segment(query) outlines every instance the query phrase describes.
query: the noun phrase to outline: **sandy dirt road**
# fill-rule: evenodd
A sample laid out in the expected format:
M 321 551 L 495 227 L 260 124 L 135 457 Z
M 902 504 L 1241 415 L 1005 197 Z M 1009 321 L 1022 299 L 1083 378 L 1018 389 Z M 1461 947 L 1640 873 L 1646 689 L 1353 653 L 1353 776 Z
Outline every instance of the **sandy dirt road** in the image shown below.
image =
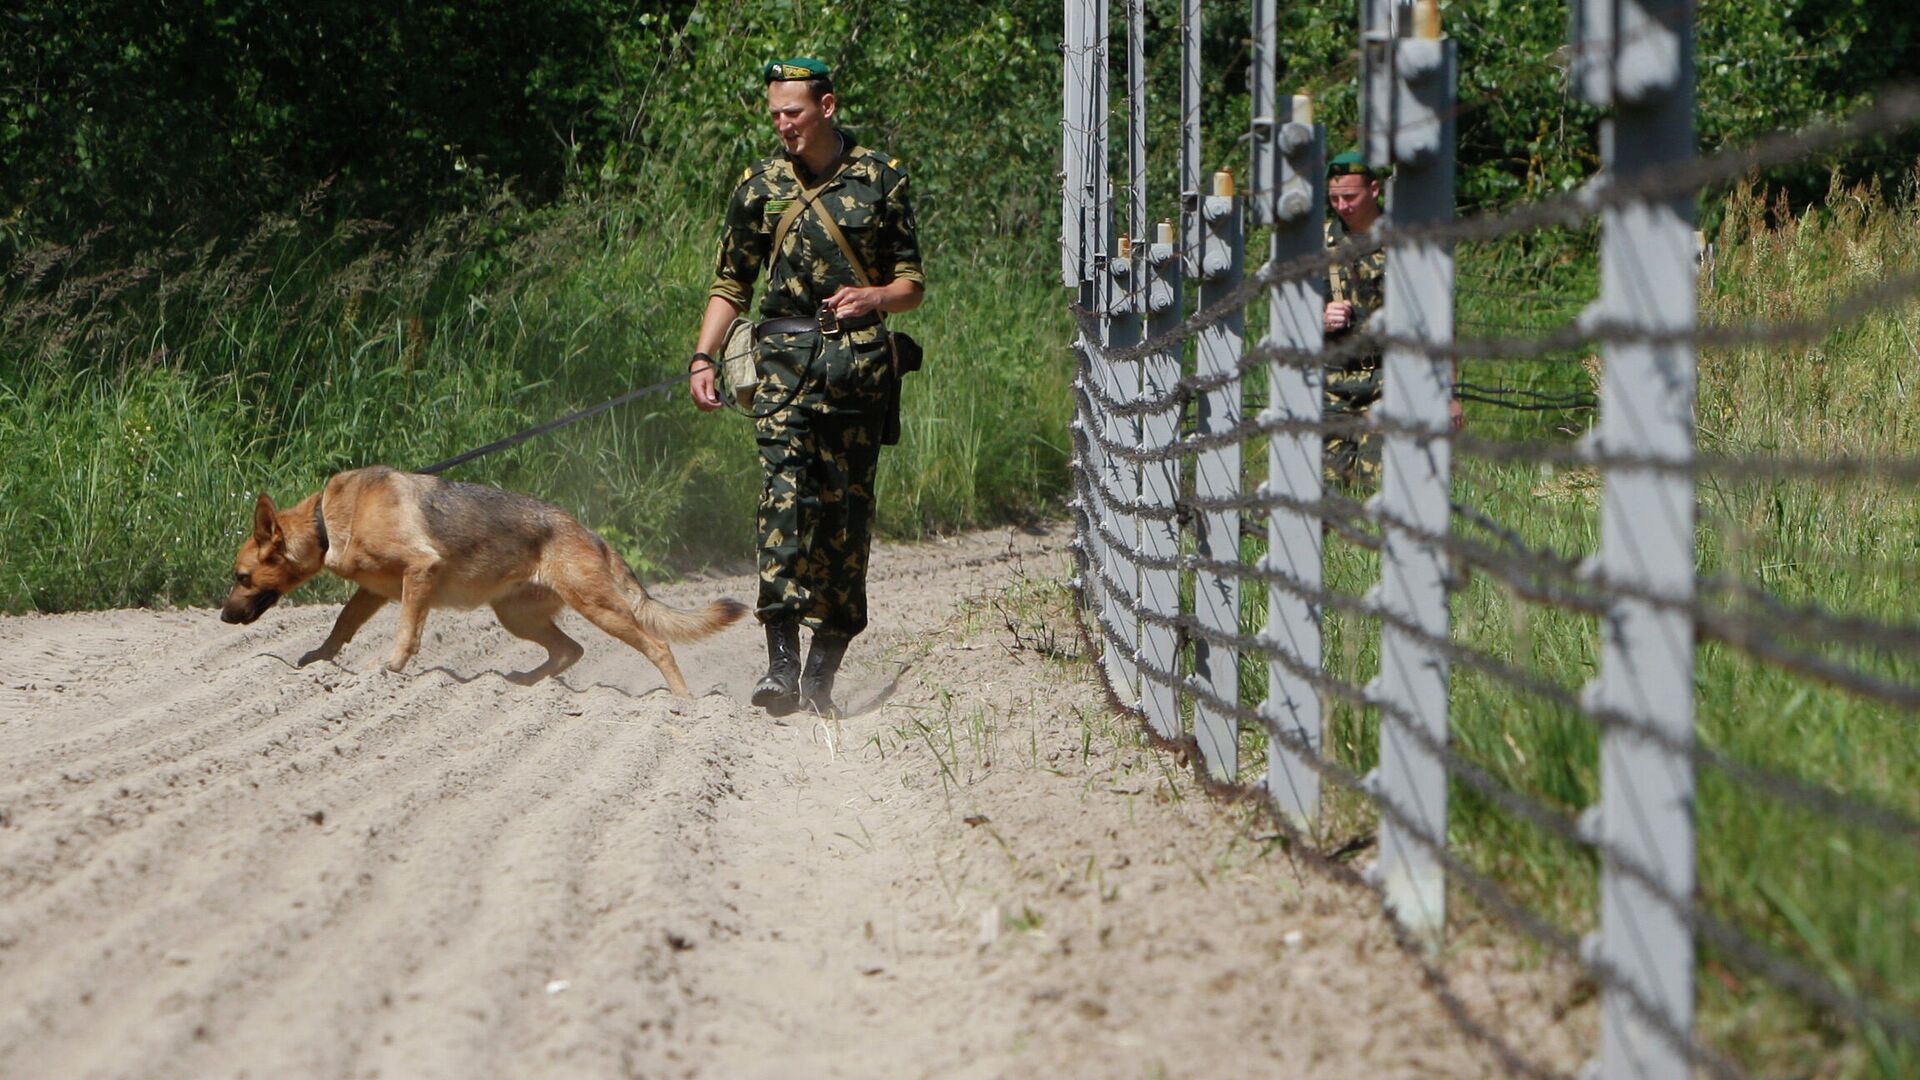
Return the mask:
M 696 697 L 672 699 L 643 659 L 573 619 L 588 656 L 561 679 L 524 689 L 502 679 L 534 653 L 479 614 L 436 613 L 412 671 L 381 672 L 393 620 L 383 613 L 335 663 L 295 670 L 291 661 L 324 636 L 333 607 L 277 609 L 252 628 L 225 627 L 209 609 L 0 618 L 0 1077 L 897 1077 L 1478 1076 L 1501 1072 L 1490 1052 L 1457 1033 L 1359 894 L 1295 867 L 1244 813 L 1201 796 L 1185 771 L 1104 708 L 1046 585 L 1065 576 L 1060 530 L 986 533 L 875 553 L 875 630 L 857 644 L 840 695 L 859 715 L 776 725 L 743 702 L 763 655 L 750 622 L 677 652 Z M 1563 977 L 1488 945 L 1456 944 L 1446 961 L 1456 988 L 1484 1018 L 1560 1068 L 1576 1066 L 1589 1036 Z M 720 594 L 751 600 L 745 578 L 714 578 L 655 591 L 686 607 Z

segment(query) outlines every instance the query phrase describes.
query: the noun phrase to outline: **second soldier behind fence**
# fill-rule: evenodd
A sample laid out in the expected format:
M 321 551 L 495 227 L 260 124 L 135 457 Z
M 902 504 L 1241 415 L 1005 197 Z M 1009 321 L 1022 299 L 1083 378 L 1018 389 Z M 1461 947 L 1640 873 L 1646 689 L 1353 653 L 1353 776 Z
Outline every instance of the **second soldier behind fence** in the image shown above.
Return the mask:
M 1386 255 L 1381 249 L 1347 262 L 1336 263 L 1329 268 L 1329 299 L 1325 309 L 1324 328 L 1330 354 L 1324 377 L 1324 417 L 1334 424 L 1365 422 L 1382 394 L 1381 351 L 1362 339 L 1384 298 Z M 1334 213 L 1326 225 L 1326 241 L 1330 249 L 1372 230 L 1382 217 L 1380 182 L 1357 153 L 1346 152 L 1328 162 L 1328 201 Z M 1325 469 L 1329 482 L 1351 484 L 1377 481 L 1381 463 L 1379 436 L 1373 432 L 1335 432 L 1325 438 Z
M 1380 332 L 1376 318 L 1384 302 L 1387 265 L 1385 250 L 1377 250 L 1329 267 L 1329 297 L 1323 323 L 1330 357 L 1325 370 L 1323 416 L 1334 424 L 1365 424 L 1383 394 L 1382 349 L 1365 335 Z M 1325 229 L 1329 249 L 1371 232 L 1382 221 L 1381 180 L 1357 152 L 1345 152 L 1328 161 L 1327 195 L 1333 214 Z M 1325 472 L 1329 482 L 1348 485 L 1377 483 L 1381 467 L 1381 441 L 1377 431 L 1336 431 L 1325 438 Z M 1451 427 L 1458 429 L 1463 425 L 1462 405 L 1457 398 L 1450 402 Z
M 748 308 L 756 279 L 765 271 L 766 286 L 756 330 L 758 383 L 752 401 L 763 481 L 757 519 L 759 594 L 756 613 L 766 630 L 769 664 L 751 699 L 776 715 L 804 706 L 829 711 L 834 680 L 848 643 L 867 626 L 865 585 L 878 458 L 899 378 L 882 315 L 915 309 L 923 298 L 924 282 L 906 174 L 897 161 L 861 145 L 834 124 L 838 106 L 827 66 L 815 58 L 770 61 L 763 69 L 769 112 L 784 149 L 746 169 L 729 200 L 713 279 L 691 367 L 690 393 L 702 411 L 721 407 L 715 361 L 733 319 Z M 799 658 L 799 629 L 804 624 L 814 631 L 803 671 Z

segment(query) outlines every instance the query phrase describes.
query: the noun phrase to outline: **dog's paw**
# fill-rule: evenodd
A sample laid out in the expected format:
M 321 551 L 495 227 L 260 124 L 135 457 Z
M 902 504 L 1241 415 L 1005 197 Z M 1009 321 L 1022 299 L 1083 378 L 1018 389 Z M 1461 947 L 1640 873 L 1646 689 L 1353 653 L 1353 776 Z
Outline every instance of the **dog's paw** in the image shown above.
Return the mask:
M 504 677 L 508 682 L 520 686 L 531 686 L 541 681 L 545 676 L 532 671 L 506 673 Z
M 332 651 L 322 648 L 317 648 L 306 653 L 297 660 L 296 667 L 304 668 L 315 662 L 331 660 L 337 655 L 337 651 Z

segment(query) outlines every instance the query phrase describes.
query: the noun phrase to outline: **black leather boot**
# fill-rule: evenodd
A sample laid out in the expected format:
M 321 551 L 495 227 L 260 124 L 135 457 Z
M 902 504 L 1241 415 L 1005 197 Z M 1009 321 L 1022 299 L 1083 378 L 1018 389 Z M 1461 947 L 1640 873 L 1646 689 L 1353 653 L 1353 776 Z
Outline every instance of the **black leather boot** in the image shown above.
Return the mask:
M 751 694 L 751 704 L 766 709 L 771 715 L 780 716 L 793 712 L 798 705 L 797 682 L 800 671 L 799 644 L 799 627 L 795 621 L 765 623 L 769 663 L 768 669 Z
M 833 707 L 831 698 L 836 674 L 850 642 L 847 637 L 816 632 L 813 637 L 800 682 L 800 702 L 802 706 L 823 715 L 832 713 Z

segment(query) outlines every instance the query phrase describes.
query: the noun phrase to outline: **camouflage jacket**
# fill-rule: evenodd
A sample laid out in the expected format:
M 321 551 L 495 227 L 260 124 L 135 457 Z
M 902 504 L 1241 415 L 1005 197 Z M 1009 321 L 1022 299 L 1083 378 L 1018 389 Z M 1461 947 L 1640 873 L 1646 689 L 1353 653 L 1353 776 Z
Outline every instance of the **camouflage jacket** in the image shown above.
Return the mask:
M 755 283 L 764 271 L 767 280 L 759 317 L 813 316 L 820 302 L 844 286 L 858 285 L 856 274 L 818 215 L 829 212 L 876 285 L 902 279 L 925 283 L 907 177 L 898 161 L 849 141 L 845 168 L 816 194 L 813 206 L 801 212 L 785 235 L 780 253 L 770 250 L 778 221 L 814 177 L 783 152 L 747 168 L 729 200 L 709 295 L 723 297 L 745 312 L 750 306 Z M 804 377 L 793 405 L 819 412 L 868 411 L 885 406 L 893 374 L 882 327 L 876 324 L 826 339 L 816 333 L 769 336 L 762 341 L 758 360 L 761 379 L 756 409 L 781 400 Z
M 1364 329 L 1383 304 L 1387 254 L 1382 250 L 1363 256 L 1355 262 L 1334 264 L 1328 271 L 1329 301 L 1350 301 L 1356 304 L 1355 317 L 1349 328 L 1327 334 L 1329 344 L 1338 344 L 1354 332 Z M 1347 371 L 1375 371 L 1380 365 L 1380 354 L 1376 351 L 1368 355 L 1346 358 L 1333 367 Z M 1350 235 L 1343 223 L 1335 219 L 1326 224 L 1326 244 L 1330 248 L 1346 241 Z

